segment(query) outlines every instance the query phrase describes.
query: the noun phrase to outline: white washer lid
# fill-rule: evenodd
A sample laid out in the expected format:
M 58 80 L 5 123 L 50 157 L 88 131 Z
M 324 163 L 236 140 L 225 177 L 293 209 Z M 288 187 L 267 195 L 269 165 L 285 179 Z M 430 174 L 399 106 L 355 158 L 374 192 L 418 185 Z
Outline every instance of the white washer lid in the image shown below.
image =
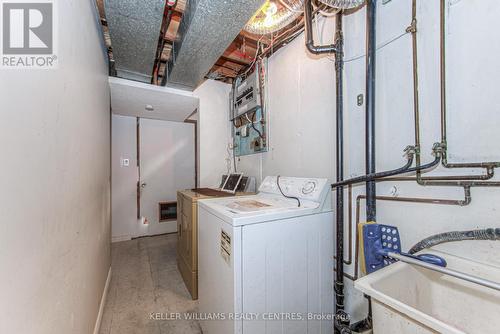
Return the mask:
M 320 208 L 319 203 L 305 200 L 301 200 L 301 205 L 299 208 L 296 200 L 268 194 L 259 194 L 250 196 L 198 200 L 199 206 L 203 208 L 234 226 L 238 226 L 256 223 L 305 215 L 319 212 Z

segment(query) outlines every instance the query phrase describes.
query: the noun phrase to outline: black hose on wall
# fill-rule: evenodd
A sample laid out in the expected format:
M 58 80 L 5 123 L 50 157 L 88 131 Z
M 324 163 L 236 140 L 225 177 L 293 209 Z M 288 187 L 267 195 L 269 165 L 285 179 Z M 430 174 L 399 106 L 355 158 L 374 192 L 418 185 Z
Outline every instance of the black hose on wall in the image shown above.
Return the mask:
M 500 228 L 491 228 L 487 229 L 464 231 L 456 231 L 439 234 L 429 237 L 421 241 L 415 245 L 410 249 L 409 253 L 412 254 L 416 253 L 424 249 L 440 244 L 450 242 L 469 240 L 500 240 Z

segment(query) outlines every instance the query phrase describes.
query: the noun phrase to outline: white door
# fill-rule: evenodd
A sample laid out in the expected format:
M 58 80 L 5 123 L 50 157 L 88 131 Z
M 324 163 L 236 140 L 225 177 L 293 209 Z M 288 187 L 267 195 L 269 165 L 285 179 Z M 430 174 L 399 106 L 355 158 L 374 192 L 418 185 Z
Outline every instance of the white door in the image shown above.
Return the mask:
M 160 222 L 159 207 L 160 202 L 175 202 L 177 190 L 195 188 L 195 147 L 194 128 L 193 124 L 187 123 L 144 119 L 140 119 L 139 132 L 139 148 L 140 172 L 139 189 L 140 187 L 139 214 L 141 218 L 139 224 L 141 225 L 139 235 L 154 235 L 178 231 L 176 220 Z

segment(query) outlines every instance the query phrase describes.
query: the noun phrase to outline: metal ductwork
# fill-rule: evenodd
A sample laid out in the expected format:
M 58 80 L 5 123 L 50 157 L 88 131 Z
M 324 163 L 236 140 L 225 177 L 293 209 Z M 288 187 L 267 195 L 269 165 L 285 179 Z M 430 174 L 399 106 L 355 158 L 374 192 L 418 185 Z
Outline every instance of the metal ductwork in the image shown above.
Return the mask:
M 263 4 L 265 0 L 228 0 L 224 1 L 202 0 L 189 0 L 178 32 L 178 39 L 174 42 L 172 56 L 168 64 L 168 74 L 162 84 L 192 90 L 198 86 L 214 64 L 240 32 L 248 21 Z
M 117 76 L 122 78 L 150 83 L 151 79 L 165 5 L 165 0 L 143 0 L 139 1 L 131 0 L 105 0 L 105 7 L 107 22 L 111 38 Z

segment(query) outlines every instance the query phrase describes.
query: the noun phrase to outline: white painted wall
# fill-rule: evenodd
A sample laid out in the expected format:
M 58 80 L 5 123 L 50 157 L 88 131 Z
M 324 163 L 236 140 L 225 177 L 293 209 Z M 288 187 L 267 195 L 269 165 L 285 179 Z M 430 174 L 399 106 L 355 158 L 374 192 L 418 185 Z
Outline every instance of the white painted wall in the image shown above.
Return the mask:
M 137 187 L 138 175 L 136 147 L 136 117 L 123 116 L 112 114 L 112 154 L 111 158 L 112 174 L 112 241 L 117 241 L 130 240 L 130 237 L 138 235 L 137 210 Z M 130 159 L 128 168 L 121 163 L 122 159 Z
M 138 179 L 138 173 L 136 155 L 136 117 L 112 115 L 112 213 L 112 241 L 121 241 L 144 235 L 176 231 L 176 223 L 165 223 L 174 228 L 166 230 L 162 229 L 158 221 L 158 201 L 175 201 L 177 189 L 194 188 L 194 132 L 192 124 L 159 120 L 141 119 L 141 160 L 141 178 L 147 185 L 143 191 L 143 197 L 141 201 L 141 213 L 147 217 L 150 224 L 145 226 L 137 220 L 136 184 Z M 127 168 L 121 164 L 121 159 L 129 159 L 130 164 Z
M 228 97 L 231 89 L 230 85 L 217 81 L 211 80 L 207 80 L 193 92 L 200 100 L 200 105 L 198 111 L 198 136 L 199 158 L 199 187 L 210 187 L 219 186 L 222 174 L 227 172 L 231 165 L 231 159 L 228 160 L 232 150 L 228 151 L 228 145 L 231 141 L 230 132 L 228 111 L 229 103 Z
M 59 66 L 58 70 L 2 70 L 0 76 L 0 107 L 2 119 L 0 123 L 0 141 L 2 148 L 2 162 L 0 166 L 0 214 L 1 218 L 0 231 L 0 333 L 44 334 L 65 333 L 89 334 L 93 331 L 110 264 L 110 130 L 109 89 L 107 81 L 107 66 L 100 42 L 102 37 L 94 15 L 93 2 L 85 0 L 58 1 Z
M 269 63 L 270 109 L 270 153 L 241 158 L 239 169 L 251 175 L 267 175 L 318 176 L 334 178 L 335 134 L 335 118 L 334 64 L 327 59 L 315 60 L 305 51 L 302 35 L 271 58 Z M 500 14 L 500 5 L 496 0 L 468 1 L 452 0 L 448 16 L 448 92 L 450 161 L 500 160 L 498 124 L 500 124 L 499 102 L 496 98 L 500 80 L 500 70 L 495 55 L 499 53 L 500 44 L 496 42 L 496 19 Z M 403 165 L 402 150 L 414 142 L 412 101 L 411 46 L 410 36 L 406 35 L 379 50 L 377 64 L 377 170 L 392 169 Z M 378 222 L 399 226 L 403 239 L 403 247 L 407 249 L 420 239 L 439 232 L 473 228 L 498 226 L 500 215 L 498 208 L 500 189 L 473 188 L 473 203 L 467 207 L 456 207 L 382 202 L 378 202 Z M 365 91 L 365 49 L 365 9 L 345 18 L 346 57 L 345 76 L 346 159 L 345 174 L 351 176 L 364 174 L 364 106 L 356 106 L 356 96 Z M 422 147 L 424 161 L 429 161 L 432 144 L 440 140 L 439 123 L 439 1 L 418 1 Z M 398 0 L 384 5 L 379 1 L 377 45 L 383 45 L 404 33 L 411 20 L 411 0 Z M 413 183 L 386 183 L 378 183 L 378 195 L 413 197 L 462 199 L 463 189 L 440 187 L 421 187 Z M 359 320 L 366 314 L 364 299 L 352 289 L 352 284 L 347 280 L 347 307 Z M 474 173 L 469 170 L 455 171 L 439 167 L 431 175 L 448 175 L 454 173 Z M 331 35 L 331 21 L 323 35 L 326 43 Z M 364 185 L 354 188 L 353 197 L 364 193 Z M 467 254 L 467 244 L 464 244 L 463 255 Z M 365 219 L 363 206 L 361 220 Z M 352 266 L 346 270 L 352 274 Z
M 279 51 L 269 59 L 268 81 L 269 89 L 269 153 L 240 157 L 237 168 L 249 175 L 257 177 L 258 184 L 264 176 L 275 175 L 306 177 L 320 177 L 333 178 L 334 164 L 334 148 L 330 144 L 334 142 L 335 130 L 335 75 L 333 62 L 327 58 L 309 57 L 304 48 L 303 37 L 299 37 L 287 47 Z M 324 35 L 331 35 L 333 25 L 329 22 L 325 29 Z

